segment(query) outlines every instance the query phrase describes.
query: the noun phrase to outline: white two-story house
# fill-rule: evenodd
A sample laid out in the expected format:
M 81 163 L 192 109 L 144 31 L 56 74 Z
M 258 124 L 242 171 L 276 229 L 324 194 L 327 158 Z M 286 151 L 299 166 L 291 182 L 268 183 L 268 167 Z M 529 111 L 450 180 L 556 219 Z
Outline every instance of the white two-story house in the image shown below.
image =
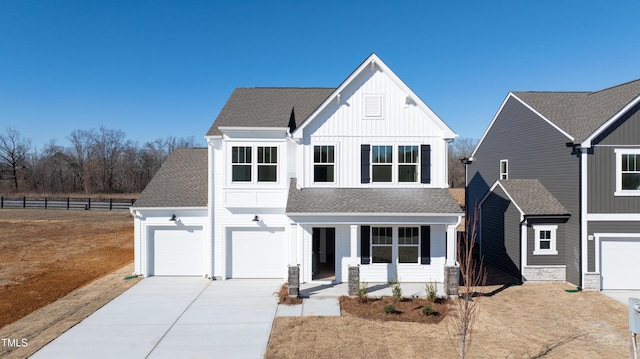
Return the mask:
M 240 278 L 286 278 L 288 266 L 300 266 L 300 282 L 329 281 L 336 283 L 347 281 L 348 266 L 360 265 L 360 280 L 373 283 L 397 278 L 403 282 L 443 282 L 445 266 L 456 265 L 456 229 L 464 214 L 449 192 L 447 181 L 447 144 L 457 136 L 423 101 L 373 53 L 336 88 L 239 88 L 234 91 L 206 135 L 208 149 L 180 149 L 168 159 L 132 208 L 135 219 L 135 272 L 144 275 L 200 275 L 217 279 Z

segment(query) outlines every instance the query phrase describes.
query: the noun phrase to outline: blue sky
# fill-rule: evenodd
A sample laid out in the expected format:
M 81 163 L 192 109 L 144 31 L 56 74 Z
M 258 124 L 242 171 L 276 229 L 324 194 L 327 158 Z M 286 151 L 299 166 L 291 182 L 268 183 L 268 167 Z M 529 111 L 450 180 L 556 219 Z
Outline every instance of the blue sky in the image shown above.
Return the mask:
M 159 137 L 193 135 L 204 146 L 204 135 L 235 87 L 271 86 L 336 87 L 373 51 L 461 137 L 480 138 L 509 91 L 535 90 L 596 90 L 640 78 L 640 47 L 636 46 L 640 30 L 639 1 L 517 1 L 212 1 L 136 1 L 0 0 L 0 132 L 11 126 L 40 148 L 51 139 L 64 146 L 72 130 L 104 127 L 123 130 L 128 138 L 141 144 Z

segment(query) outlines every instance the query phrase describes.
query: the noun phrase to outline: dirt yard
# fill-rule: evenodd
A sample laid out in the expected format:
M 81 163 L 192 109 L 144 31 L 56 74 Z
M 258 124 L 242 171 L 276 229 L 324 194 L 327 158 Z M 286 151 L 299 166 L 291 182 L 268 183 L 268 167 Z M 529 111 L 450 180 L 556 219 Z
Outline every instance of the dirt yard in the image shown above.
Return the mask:
M 468 358 L 628 358 L 631 354 L 628 324 L 627 307 L 597 292 L 567 293 L 564 289 L 575 289 L 569 285 L 554 283 L 540 284 L 529 283 L 519 286 L 506 287 L 503 291 L 500 286 L 487 287 L 487 292 L 496 291 L 493 295 L 482 298 L 479 318 L 473 334 L 473 341 Z M 410 323 L 368 320 L 342 314 L 342 317 L 279 317 L 275 319 L 265 358 L 457 358 L 448 330 L 451 326 L 449 320 L 456 317 L 453 312 L 438 324 Z
M 127 211 L 112 212 L 104 211 L 31 210 L 5 209 L 0 211 L 0 282 L 0 328 L 5 326 L 62 297 L 74 290 L 120 268 L 133 261 L 133 220 Z

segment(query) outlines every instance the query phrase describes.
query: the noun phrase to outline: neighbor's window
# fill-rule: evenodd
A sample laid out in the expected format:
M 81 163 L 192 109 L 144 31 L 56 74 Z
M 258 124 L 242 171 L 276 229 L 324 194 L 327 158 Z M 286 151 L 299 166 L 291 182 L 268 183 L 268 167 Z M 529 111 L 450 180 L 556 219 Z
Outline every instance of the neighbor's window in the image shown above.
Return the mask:
M 249 146 L 233 146 L 232 149 L 232 181 L 237 182 L 251 182 L 251 152 L 252 148 Z
M 393 146 L 372 146 L 372 182 L 392 182 L 393 156 Z
M 418 157 L 419 151 L 418 146 L 398 146 L 398 163 L 399 161 L 398 170 L 398 182 L 418 182 L 418 172 L 419 162 Z
M 257 147 L 258 157 L 257 162 L 258 164 L 258 182 L 277 182 L 277 147 Z
M 372 263 L 392 263 L 392 247 L 393 243 L 392 234 L 392 227 L 371 227 L 371 243 Z
M 554 225 L 545 225 L 535 226 L 534 224 L 533 229 L 534 229 L 535 241 L 534 255 L 555 255 L 558 253 L 556 249 L 556 234 L 558 226 Z
M 419 255 L 419 227 L 399 227 L 398 240 L 398 253 L 399 263 L 418 263 Z
M 508 160 L 501 160 L 500 163 L 500 179 L 503 180 L 507 180 L 508 178 Z
M 640 196 L 640 149 L 615 149 L 616 159 L 616 195 L 625 195 Z
M 335 163 L 334 154 L 334 146 L 330 145 L 319 145 L 314 147 L 314 182 L 334 182 Z

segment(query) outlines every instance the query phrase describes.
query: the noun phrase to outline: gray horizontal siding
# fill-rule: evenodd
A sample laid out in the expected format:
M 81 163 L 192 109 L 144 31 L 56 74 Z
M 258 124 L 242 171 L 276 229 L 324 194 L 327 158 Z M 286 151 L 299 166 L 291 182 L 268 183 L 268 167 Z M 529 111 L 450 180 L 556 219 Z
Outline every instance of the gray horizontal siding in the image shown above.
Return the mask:
M 588 224 L 588 234 L 592 235 L 596 233 L 636 233 L 640 234 L 640 221 L 590 221 Z M 595 240 L 590 240 L 588 243 L 588 271 L 592 272 L 596 271 L 595 254 Z
M 520 253 L 520 232 L 519 234 L 520 213 L 516 208 L 508 199 L 502 190 L 498 187 L 485 201 L 482 205 L 481 210 L 481 229 L 483 241 L 482 244 L 482 253 L 486 261 L 507 273 L 519 279 L 521 272 Z
M 595 146 L 588 158 L 588 213 L 640 213 L 640 197 L 628 197 L 614 196 L 616 185 L 616 165 L 615 148 L 629 148 L 629 146 L 636 146 L 640 149 L 640 106 L 638 104 L 630 111 L 594 141 Z
M 555 255 L 534 255 L 533 253 L 535 249 L 535 233 L 533 225 L 527 228 L 527 265 L 565 265 L 565 240 L 566 236 L 565 223 L 553 223 L 542 221 L 535 221 L 534 225 L 557 225 L 558 227 L 556 234 L 556 248 L 559 254 Z
M 504 106 L 475 154 L 473 163 L 468 166 L 468 189 L 467 206 L 469 215 L 475 201 L 479 201 L 498 178 L 499 172 L 499 160 L 509 159 L 509 179 L 538 179 L 572 215 L 565 227 L 565 237 L 564 250 L 567 269 L 567 281 L 576 284 L 580 282 L 580 271 L 579 158 L 571 153 L 571 148 L 565 147 L 569 139 L 517 100 L 510 97 Z

